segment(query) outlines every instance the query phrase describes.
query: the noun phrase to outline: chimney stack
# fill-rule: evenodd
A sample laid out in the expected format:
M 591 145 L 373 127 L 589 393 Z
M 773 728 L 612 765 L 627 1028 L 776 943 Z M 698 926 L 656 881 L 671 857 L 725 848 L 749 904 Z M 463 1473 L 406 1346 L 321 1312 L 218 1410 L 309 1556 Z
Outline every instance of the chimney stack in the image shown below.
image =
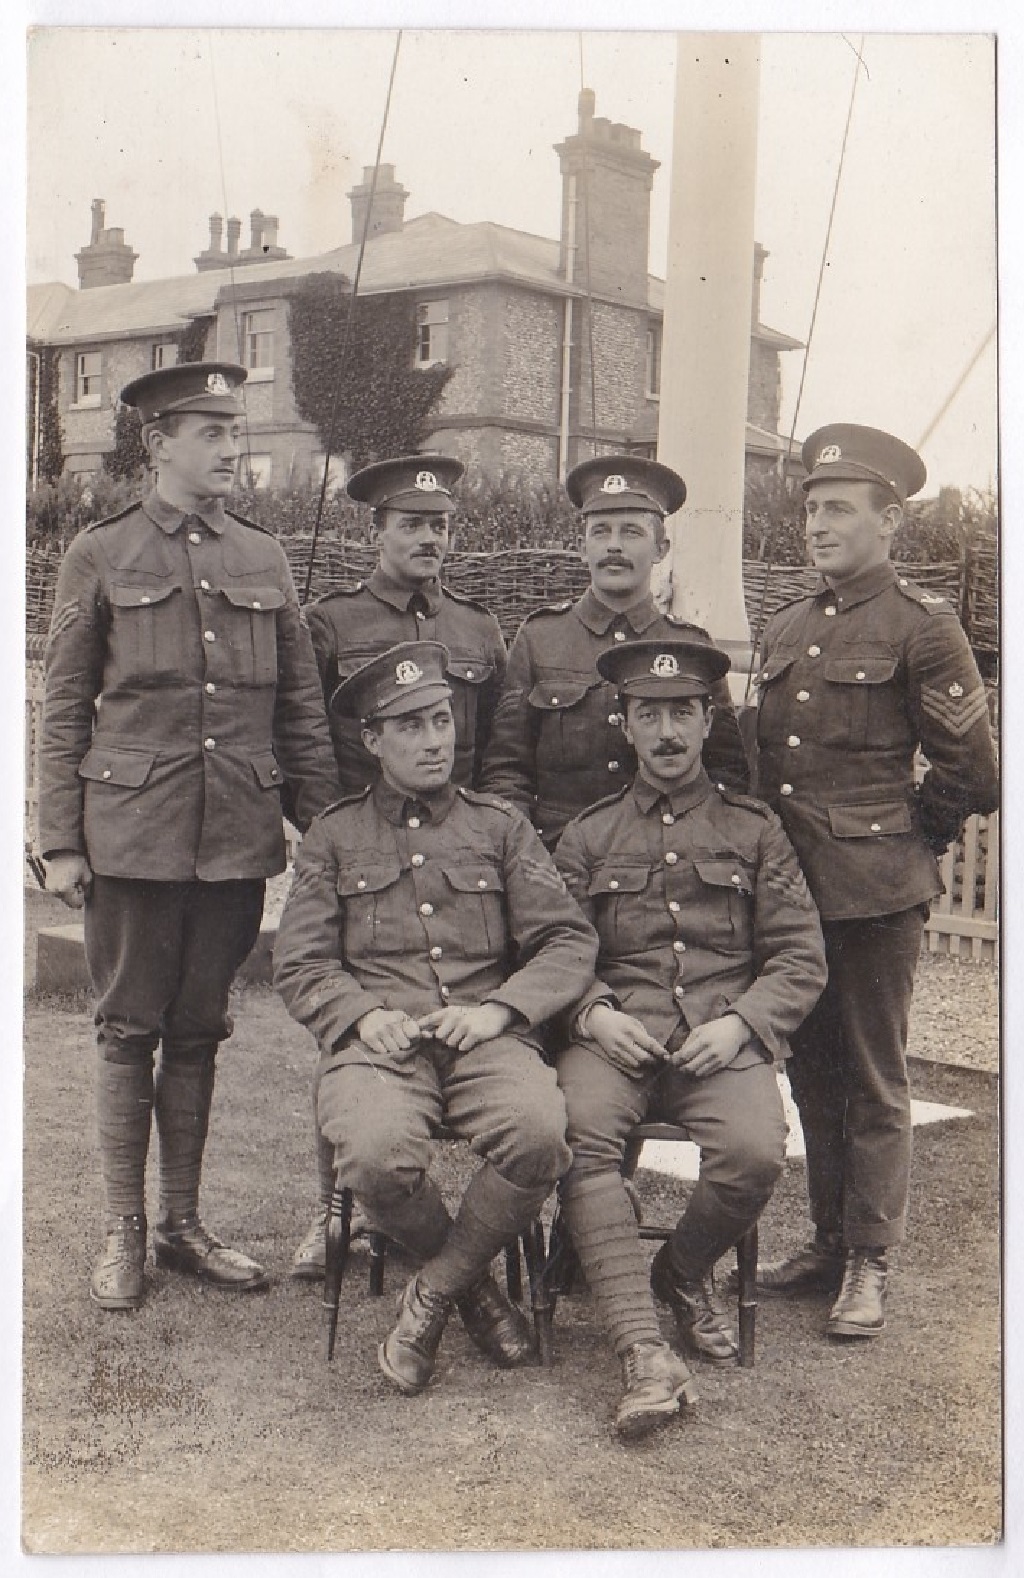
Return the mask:
M 91 235 L 89 244 L 75 254 L 79 276 L 79 288 L 84 289 L 113 284 L 127 283 L 131 281 L 138 254 L 125 243 L 123 228 L 105 228 L 105 204 L 103 199 L 95 198 L 91 206 Z
M 595 116 L 596 101 L 593 91 L 584 87 L 578 96 L 578 123 L 577 132 L 556 147 L 563 177 L 560 261 L 561 276 L 577 284 L 587 279 L 588 253 L 591 286 L 595 293 L 613 295 L 616 300 L 647 306 L 650 195 L 658 163 L 643 150 L 639 130 Z
M 227 252 L 229 257 L 233 258 L 238 255 L 241 229 L 241 221 L 236 217 L 229 217 L 227 221 Z
M 394 164 L 380 164 L 376 189 L 374 194 L 368 239 L 380 234 L 401 231 L 404 220 L 404 208 L 409 194 L 395 178 Z M 373 176 L 373 166 L 364 167 L 362 182 L 351 189 L 348 194 L 351 206 L 352 243 L 361 243 L 369 203 Z

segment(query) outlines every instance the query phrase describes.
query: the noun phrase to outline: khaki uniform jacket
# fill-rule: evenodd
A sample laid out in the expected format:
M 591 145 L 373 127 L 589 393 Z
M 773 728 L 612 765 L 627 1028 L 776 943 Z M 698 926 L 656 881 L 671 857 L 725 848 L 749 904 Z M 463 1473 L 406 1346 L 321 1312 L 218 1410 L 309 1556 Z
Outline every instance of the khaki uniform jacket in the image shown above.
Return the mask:
M 674 1051 L 691 1029 L 731 1011 L 744 1019 L 758 1040 L 743 1047 L 731 1067 L 742 1068 L 788 1056 L 787 1039 L 814 1006 L 825 984 L 826 970 L 820 922 L 793 850 L 777 818 L 760 802 L 714 787 L 704 773 L 666 797 L 640 777 L 620 795 L 589 810 L 566 827 L 554 857 L 569 890 L 598 931 L 598 984 L 587 1000 L 596 1002 L 605 991 L 621 1010 L 636 1017 L 657 1040 Z
M 441 641 L 450 653 L 449 676 L 456 736 L 456 756 L 452 782 L 469 786 L 477 783 L 484 747 L 505 673 L 507 654 L 497 619 L 480 604 L 452 593 L 435 580 L 413 593 L 396 585 L 378 566 L 366 582 L 351 590 L 332 593 L 308 607 L 306 613 L 327 704 L 341 681 L 368 660 L 400 642 L 420 639 Z M 342 791 L 346 793 L 358 790 L 378 777 L 378 765 L 361 744 L 359 722 L 328 713 Z
M 998 805 L 998 782 L 985 691 L 964 632 L 948 602 L 913 585 L 889 562 L 871 567 L 836 592 L 822 579 L 816 591 L 782 608 L 766 625 L 759 685 L 757 792 L 777 810 L 795 847 L 820 912 L 825 920 L 860 918 L 893 913 L 930 900 L 942 890 L 936 856 L 955 838 L 968 814 L 991 812 Z M 930 766 L 919 789 L 915 788 L 914 755 L 919 745 Z
M 543 609 L 528 617 L 517 633 L 510 652 L 508 671 L 485 755 L 481 787 L 509 798 L 529 815 L 550 848 L 570 818 L 626 785 L 636 771 L 636 760 L 620 729 L 616 690 L 596 672 L 597 656 L 615 641 L 673 639 L 699 629 L 661 614 L 650 595 L 625 613 L 609 609 L 589 589 L 579 601 Z M 743 792 L 748 785 L 748 766 L 726 681 L 713 688 L 716 713 L 704 756 L 711 777 Z
M 337 795 L 337 779 L 315 662 L 284 553 L 272 536 L 215 504 L 202 514 L 185 516 L 154 493 L 122 514 L 88 528 L 73 541 L 60 567 L 47 652 L 40 768 L 40 843 L 44 854 L 64 850 L 83 853 L 100 874 L 138 879 L 215 881 L 270 876 L 286 866 L 280 789 L 287 783 L 300 829 Z
M 512 1028 L 522 1034 L 577 1001 L 592 983 L 597 941 L 528 821 L 508 803 L 454 785 L 420 798 L 404 797 L 380 778 L 372 788 L 335 805 L 313 823 L 298 853 L 294 882 L 280 922 L 274 957 L 274 983 L 294 1018 L 308 1027 L 332 1062 L 359 1061 L 371 1056 L 361 1044 L 353 1045 L 357 1021 L 374 1008 L 403 1009 L 413 1017 L 447 1005 L 497 1001 L 512 1008 L 524 1023 Z

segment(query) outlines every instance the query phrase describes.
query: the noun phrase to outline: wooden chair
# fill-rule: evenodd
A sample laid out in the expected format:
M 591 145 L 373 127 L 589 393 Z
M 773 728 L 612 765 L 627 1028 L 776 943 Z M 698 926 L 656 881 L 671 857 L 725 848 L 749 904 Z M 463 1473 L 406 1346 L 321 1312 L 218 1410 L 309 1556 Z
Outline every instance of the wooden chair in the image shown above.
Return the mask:
M 739 1365 L 746 1367 L 754 1366 L 756 1314 L 756 1272 L 758 1256 L 758 1232 L 756 1222 L 736 1244 L 739 1303 L 738 1320 Z M 553 1321 L 557 1283 L 566 1293 L 570 1290 L 572 1273 L 559 1277 L 559 1259 L 564 1245 L 571 1242 L 560 1212 L 556 1212 L 550 1235 L 548 1258 L 543 1279 L 545 1286 L 541 1307 L 545 1319 Z M 645 1122 L 633 1129 L 627 1142 L 622 1167 L 624 1177 L 631 1179 L 638 1166 L 643 1141 L 688 1142 L 692 1137 L 684 1127 L 662 1122 Z M 675 1226 L 640 1222 L 638 1230 L 641 1239 L 666 1242 L 671 1238 Z M 549 1331 L 546 1338 L 549 1348 L 553 1342 Z M 570 1262 L 576 1258 L 571 1250 Z

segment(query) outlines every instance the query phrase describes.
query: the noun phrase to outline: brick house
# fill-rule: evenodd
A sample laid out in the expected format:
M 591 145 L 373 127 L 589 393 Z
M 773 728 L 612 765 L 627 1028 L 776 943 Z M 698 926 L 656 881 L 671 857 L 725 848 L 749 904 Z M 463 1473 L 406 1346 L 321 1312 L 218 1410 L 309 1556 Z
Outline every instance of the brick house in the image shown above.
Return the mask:
M 649 198 L 658 164 L 642 147 L 640 131 L 594 116 L 594 95 L 580 93 L 577 130 L 556 148 L 563 178 L 559 239 L 536 236 L 489 222 L 462 224 L 434 212 L 405 220 L 406 193 L 388 164 L 380 168 L 359 294 L 413 291 L 416 297 L 417 337 L 409 353 L 417 365 L 449 364 L 454 371 L 434 412 L 434 426 L 424 447 L 450 451 L 486 474 L 513 473 L 553 480 L 597 447 L 654 454 L 656 443 L 664 282 L 648 273 Z M 132 283 L 136 255 L 119 228 L 106 228 L 103 201 L 93 201 L 91 239 L 77 254 L 79 290 L 55 283 L 29 288 L 28 318 L 30 384 L 44 351 L 58 356 L 57 399 L 67 471 L 93 473 L 113 446 L 117 392 L 130 378 L 177 359 L 179 335 L 191 325 L 205 357 L 244 362 L 251 465 L 258 485 L 281 485 L 318 476 L 324 462 L 318 435 L 297 413 L 292 389 L 286 290 L 304 275 L 331 270 L 353 278 L 369 195 L 370 169 L 349 194 L 353 237 L 348 244 L 311 258 L 295 259 L 278 243 L 278 218 L 252 210 L 250 245 L 242 249 L 240 220 L 212 215 L 209 239 L 190 276 Z M 746 442 L 749 466 L 770 467 L 785 446 L 778 433 L 782 353 L 802 343 L 760 323 L 759 298 L 765 251 L 757 245 L 753 262 L 750 375 Z M 30 476 L 35 417 L 30 409 Z

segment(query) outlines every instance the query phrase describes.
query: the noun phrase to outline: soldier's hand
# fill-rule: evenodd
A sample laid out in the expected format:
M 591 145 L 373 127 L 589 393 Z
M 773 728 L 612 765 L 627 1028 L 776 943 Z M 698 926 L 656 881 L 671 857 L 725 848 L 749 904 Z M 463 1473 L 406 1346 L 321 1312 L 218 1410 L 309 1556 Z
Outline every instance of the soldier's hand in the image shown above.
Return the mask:
M 374 1009 L 361 1017 L 356 1026 L 357 1034 L 368 1050 L 378 1055 L 401 1059 L 414 1048 L 421 1035 L 420 1023 L 401 1010 Z
M 466 1051 L 501 1035 L 509 1028 L 515 1016 L 512 1009 L 501 1003 L 487 1002 L 479 1005 L 469 1006 L 450 1005 L 421 1016 L 419 1023 L 423 1034 L 432 1036 L 451 1048 Z
M 631 1074 L 643 1071 L 666 1058 L 665 1048 L 650 1034 L 639 1020 L 604 1003 L 597 1003 L 586 1017 L 586 1037 L 595 1042 L 607 1061 L 624 1073 Z
M 58 852 L 46 860 L 46 891 L 54 893 L 69 907 L 77 909 L 82 908 L 93 881 L 93 873 L 85 856 L 75 852 Z
M 737 1014 L 727 1014 L 695 1028 L 678 1050 L 671 1055 L 671 1064 L 699 1079 L 719 1071 L 732 1063 L 742 1047 L 751 1039 L 752 1032 L 744 1020 Z

